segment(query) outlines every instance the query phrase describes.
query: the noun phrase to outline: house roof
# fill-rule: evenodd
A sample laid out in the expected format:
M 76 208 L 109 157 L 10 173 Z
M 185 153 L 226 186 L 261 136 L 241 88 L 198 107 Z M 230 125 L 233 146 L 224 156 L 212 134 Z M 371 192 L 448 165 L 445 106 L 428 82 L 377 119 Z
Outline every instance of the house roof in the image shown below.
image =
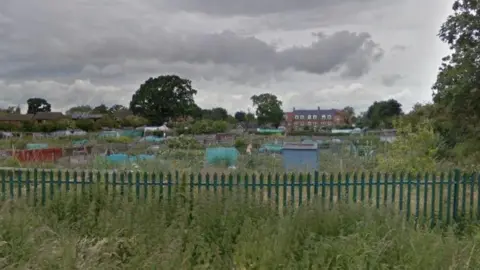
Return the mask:
M 133 112 L 129 110 L 119 110 L 121 111 L 117 111 L 113 113 L 114 116 L 118 118 L 124 118 L 128 116 L 133 115 Z
M 58 120 L 63 118 L 66 116 L 62 114 L 64 113 L 58 112 L 39 112 L 32 116 L 33 121 L 34 120 Z
M 82 113 L 73 113 L 72 115 L 72 119 L 99 119 L 103 117 L 103 115 L 102 114 L 98 114 Z
M 298 110 L 294 109 L 292 113 L 295 115 L 306 115 L 304 116 L 311 115 L 319 115 L 317 116 L 326 115 L 334 115 L 340 111 L 342 110 L 334 109 L 323 109 L 317 108 L 319 109 L 314 109 L 308 110 L 302 109 Z
M 4 115 L 0 115 L 0 121 L 27 121 L 32 120 L 33 115 L 31 114 L 6 114 Z

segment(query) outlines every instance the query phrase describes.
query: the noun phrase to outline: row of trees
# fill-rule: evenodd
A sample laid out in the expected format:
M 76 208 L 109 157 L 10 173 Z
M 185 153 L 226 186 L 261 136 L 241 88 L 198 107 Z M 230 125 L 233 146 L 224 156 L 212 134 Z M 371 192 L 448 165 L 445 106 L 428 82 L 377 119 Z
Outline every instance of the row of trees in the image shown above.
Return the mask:
M 202 109 L 195 103 L 194 98 L 198 91 L 193 88 L 190 80 L 174 75 L 163 75 L 158 77 L 146 80 L 133 95 L 129 107 L 117 104 L 110 107 L 103 104 L 95 107 L 88 105 L 81 105 L 70 108 L 65 114 L 71 115 L 78 113 L 102 114 L 103 118 L 97 121 L 89 120 L 79 120 L 71 123 L 67 126 L 74 126 L 88 131 L 97 130 L 103 127 L 112 128 L 123 126 L 137 127 L 148 124 L 153 125 L 161 125 L 166 122 L 175 123 L 182 122 L 181 129 L 189 132 L 206 131 L 205 124 L 216 125 L 209 128 L 211 130 L 224 130 L 223 126 L 240 122 L 253 123 L 278 127 L 284 119 L 283 103 L 274 94 L 266 93 L 255 95 L 251 97 L 252 104 L 255 109 L 254 113 L 241 111 L 236 112 L 233 116 L 228 114 L 227 110 L 221 107 L 217 107 L 210 109 Z M 374 102 L 367 111 L 356 117 L 353 107 L 344 107 L 345 123 L 350 124 L 356 123 L 362 127 L 379 128 L 383 127 L 387 128 L 392 126 L 392 122 L 395 117 L 403 114 L 400 103 L 393 99 L 385 101 Z M 27 113 L 32 114 L 40 112 L 50 112 L 52 106 L 48 101 L 42 98 L 29 98 L 27 102 Z M 64 128 L 64 124 L 47 123 L 42 125 L 25 124 L 29 127 L 33 126 L 38 130 L 47 130 Z M 20 107 L 8 107 L 3 113 L 20 113 Z M 199 120 L 209 120 L 203 122 Z

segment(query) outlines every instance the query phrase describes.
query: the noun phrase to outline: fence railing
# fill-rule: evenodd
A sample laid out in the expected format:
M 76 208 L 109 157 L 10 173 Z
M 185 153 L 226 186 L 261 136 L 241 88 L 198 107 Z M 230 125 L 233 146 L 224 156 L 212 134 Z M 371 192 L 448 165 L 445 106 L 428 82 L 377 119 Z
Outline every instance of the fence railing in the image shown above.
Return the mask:
M 2 200 L 24 198 L 35 205 L 43 205 L 59 194 L 81 191 L 86 193 L 95 183 L 107 192 L 113 192 L 124 196 L 128 194 L 144 201 L 156 201 L 173 198 L 179 190 L 188 193 L 193 197 L 201 195 L 224 195 L 228 193 L 240 195 L 246 200 L 258 200 L 283 210 L 314 202 L 320 202 L 329 208 L 341 203 L 346 204 L 365 203 L 377 208 L 387 207 L 396 209 L 408 219 L 431 224 L 449 224 L 455 221 L 466 219 L 480 220 L 480 174 L 474 173 L 469 174 L 456 171 L 447 173 L 401 174 L 360 173 L 334 174 L 317 173 L 311 174 L 258 174 L 244 175 L 240 174 L 218 175 L 201 174 L 159 173 L 119 172 L 113 171 L 98 172 L 90 171 L 22 170 L 2 170 L 0 172 L 0 195 Z

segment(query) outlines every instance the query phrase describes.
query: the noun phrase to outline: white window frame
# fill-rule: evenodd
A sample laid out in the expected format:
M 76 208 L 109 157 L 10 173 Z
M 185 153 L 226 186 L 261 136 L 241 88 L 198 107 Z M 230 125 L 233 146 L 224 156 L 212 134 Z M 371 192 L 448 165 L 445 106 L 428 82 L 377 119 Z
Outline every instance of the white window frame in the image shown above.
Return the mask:
M 294 118 L 297 120 L 299 119 L 299 116 L 297 115 L 296 114 Z
M 312 122 L 309 121 L 308 124 L 310 127 L 312 124 Z
M 322 115 L 322 119 L 326 119 L 326 116 L 324 115 Z
M 332 116 L 331 115 L 327 115 L 327 119 L 331 120 L 332 118 Z
M 313 115 L 313 118 L 314 120 L 317 119 L 317 115 Z
M 312 117 L 312 115 L 308 115 L 307 118 L 309 121 Z
M 304 119 L 304 115 L 300 115 L 300 119 L 304 120 L 302 119 Z

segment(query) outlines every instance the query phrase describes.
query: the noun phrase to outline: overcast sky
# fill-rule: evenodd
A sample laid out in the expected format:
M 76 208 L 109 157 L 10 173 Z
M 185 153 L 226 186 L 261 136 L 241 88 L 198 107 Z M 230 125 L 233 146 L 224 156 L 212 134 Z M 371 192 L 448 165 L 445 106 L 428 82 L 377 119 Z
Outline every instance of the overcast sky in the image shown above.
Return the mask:
M 150 77 L 165 74 L 176 74 L 190 79 L 198 92 L 196 100 L 201 107 L 225 107 L 231 112 L 245 110 L 251 106 L 250 96 L 266 92 L 276 94 L 284 103 L 284 110 L 289 111 L 293 108 L 341 108 L 352 105 L 357 111 L 365 110 L 373 101 L 395 98 L 408 110 L 416 103 L 431 100 L 431 89 L 442 57 L 448 53 L 448 49 L 436 36 L 440 26 L 450 12 L 453 0 L 267 0 L 114 0 L 0 0 L 0 106 L 24 104 L 29 97 L 44 97 L 51 103 L 54 110 L 65 110 L 75 105 L 122 104 L 127 105 L 140 84 Z

